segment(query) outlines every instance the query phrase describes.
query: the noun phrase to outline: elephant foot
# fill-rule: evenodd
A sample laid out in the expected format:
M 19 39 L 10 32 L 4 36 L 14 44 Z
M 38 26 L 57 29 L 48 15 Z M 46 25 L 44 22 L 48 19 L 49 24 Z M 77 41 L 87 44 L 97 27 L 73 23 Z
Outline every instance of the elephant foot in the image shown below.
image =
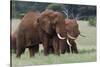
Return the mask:
M 60 53 L 56 54 L 59 56 L 60 56 Z
M 60 52 L 59 51 L 55 51 L 55 55 L 56 55 L 60 56 Z
M 61 50 L 61 54 L 65 54 L 66 50 Z
M 70 51 L 69 49 L 67 52 L 68 54 L 72 52 Z
M 77 54 L 80 52 L 76 51 L 73 53 Z
M 33 46 L 31 47 L 29 47 L 30 57 L 34 57 L 35 55 L 35 47 Z
M 54 54 L 54 51 L 53 46 L 49 48 L 49 54 Z
M 55 53 L 55 55 L 60 56 L 60 53 Z
M 35 57 L 35 55 L 30 55 L 30 58 Z
M 17 53 L 16 57 L 19 58 L 21 57 L 21 53 Z
M 16 57 L 19 58 L 21 57 L 21 54 L 25 52 L 25 48 L 21 49 L 17 49 L 16 52 Z
M 34 52 L 30 53 L 30 57 L 34 57 L 36 55 L 33 53 Z
M 47 56 L 48 54 L 48 52 L 44 52 L 44 55 Z
M 35 48 L 35 53 L 38 53 L 39 51 L 39 45 L 37 45 L 33 48 Z
M 46 57 L 49 53 L 49 49 L 48 48 L 44 48 L 44 54 Z
M 78 54 L 79 53 L 77 49 L 73 50 L 72 48 L 72 53 Z
M 48 50 L 44 50 L 44 54 L 46 57 L 49 53 Z

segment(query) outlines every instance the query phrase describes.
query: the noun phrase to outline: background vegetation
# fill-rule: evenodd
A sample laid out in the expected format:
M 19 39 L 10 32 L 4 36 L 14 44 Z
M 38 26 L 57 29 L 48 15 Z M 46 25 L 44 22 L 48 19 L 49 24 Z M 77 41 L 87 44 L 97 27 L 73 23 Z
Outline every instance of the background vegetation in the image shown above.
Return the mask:
M 96 26 L 96 17 L 91 16 L 89 19 L 89 25 Z
M 90 19 L 94 18 L 92 17 L 96 18 L 96 6 L 84 5 L 79 5 L 67 4 L 53 3 L 46 3 L 36 2 L 32 2 L 18 1 L 11 1 L 11 5 L 10 3 L 11 7 L 11 11 L 10 15 L 11 13 L 11 18 L 22 18 L 28 11 L 32 11 L 33 10 L 41 12 L 45 10 L 46 9 L 50 9 L 62 12 L 62 13 L 67 12 L 69 17 L 70 18 L 74 18 L 72 17 L 77 18 L 79 19 L 77 20 L 89 20 L 90 22 L 89 21 L 90 25 L 94 25 L 95 26 L 96 25 L 96 21 L 95 20 L 91 22 Z M 64 13 L 65 17 L 66 19 L 66 16 Z

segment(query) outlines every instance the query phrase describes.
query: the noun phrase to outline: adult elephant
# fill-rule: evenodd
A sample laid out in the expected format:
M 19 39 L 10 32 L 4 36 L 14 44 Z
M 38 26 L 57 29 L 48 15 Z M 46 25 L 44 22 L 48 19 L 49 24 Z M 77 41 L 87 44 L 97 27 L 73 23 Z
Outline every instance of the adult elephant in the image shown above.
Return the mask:
M 78 24 L 76 19 L 67 19 L 65 20 L 66 26 L 66 30 L 68 31 L 68 35 L 66 36 L 68 36 L 67 41 L 68 46 L 69 45 L 68 49 L 70 49 L 71 46 L 71 49 L 72 53 L 78 53 L 78 51 L 77 46 L 75 41 L 80 34 L 80 32 Z M 67 51 L 68 51 L 68 50 L 67 49 Z
M 40 44 L 41 43 L 43 44 L 44 50 L 44 54 L 47 55 L 48 55 L 49 51 L 49 44 L 50 46 L 49 42 L 50 44 L 49 40 L 51 40 L 55 35 L 58 36 L 59 39 L 65 39 L 66 35 L 65 28 L 65 19 L 62 13 L 50 10 L 46 10 L 44 11 L 40 14 L 36 12 L 30 12 L 24 16 L 20 24 L 19 25 L 17 35 L 16 41 L 17 39 L 17 44 L 16 48 L 17 46 L 16 52 L 17 50 L 17 57 L 20 57 L 21 55 L 25 50 L 25 48 L 29 48 L 30 52 L 31 52 L 30 55 L 30 56 L 34 56 L 35 52 L 35 50 L 36 46 Z M 57 48 L 58 50 L 58 45 Z
M 31 11 L 27 13 L 22 19 L 20 24 L 19 25 L 16 35 L 16 57 L 20 57 L 23 52 L 24 54 L 25 49 L 28 48 L 29 48 L 30 56 L 30 57 L 34 56 L 35 52 L 39 50 L 39 45 L 40 41 L 39 37 L 38 28 L 37 20 L 40 14 L 39 12 Z
M 50 44 L 50 43 L 53 37 L 54 39 L 55 35 L 57 38 L 62 40 L 66 38 L 67 35 L 65 29 L 65 19 L 62 13 L 56 11 L 50 10 L 44 10 L 46 11 L 42 12 L 40 16 L 37 21 L 38 21 L 39 25 L 39 32 L 40 38 L 44 48 L 44 54 L 47 55 L 48 55 L 49 51 L 49 47 L 52 46 Z M 59 50 L 58 52 L 59 46 L 59 45 L 56 46 L 55 44 L 56 48 L 53 49 L 56 50 L 56 54 L 59 55 Z M 51 49 L 53 47 L 50 48 Z
M 67 38 L 63 40 L 59 39 L 55 36 L 53 39 L 53 45 L 55 49 L 57 46 L 58 44 L 59 46 L 59 50 L 58 51 L 60 51 L 63 55 L 66 51 L 66 49 L 68 53 L 72 52 L 73 53 L 78 53 L 77 45 L 76 44 L 75 39 L 77 39 L 77 38 L 80 34 L 79 28 L 76 20 L 74 19 L 66 19 L 65 22 L 67 34 L 66 32 L 67 36 Z M 56 50 L 53 51 L 57 52 Z M 56 46 L 55 46 L 55 45 L 56 45 Z

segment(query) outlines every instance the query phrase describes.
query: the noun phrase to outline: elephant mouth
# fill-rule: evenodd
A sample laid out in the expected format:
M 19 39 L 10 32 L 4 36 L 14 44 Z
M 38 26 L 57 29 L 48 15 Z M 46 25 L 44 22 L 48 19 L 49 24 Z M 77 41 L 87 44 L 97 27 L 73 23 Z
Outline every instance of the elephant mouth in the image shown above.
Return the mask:
M 67 38 L 63 37 L 58 33 L 57 34 L 58 38 L 62 40 L 66 39 Z
M 72 36 L 68 34 L 67 34 L 67 36 L 71 39 L 75 40 L 77 38 Z

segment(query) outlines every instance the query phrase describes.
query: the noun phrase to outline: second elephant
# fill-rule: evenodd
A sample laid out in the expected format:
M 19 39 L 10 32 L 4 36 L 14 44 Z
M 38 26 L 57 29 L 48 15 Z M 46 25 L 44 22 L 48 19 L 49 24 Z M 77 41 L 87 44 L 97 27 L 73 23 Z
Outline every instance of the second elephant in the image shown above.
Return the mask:
M 39 38 L 38 28 L 37 19 L 39 17 L 40 13 L 32 11 L 30 12 L 28 12 L 22 19 L 20 24 L 19 25 L 18 30 L 17 28 L 16 39 L 16 55 L 17 53 L 16 57 L 20 57 L 23 52 L 24 54 L 25 49 L 28 48 L 29 48 L 30 54 L 30 56 L 34 56 L 35 52 L 37 52 L 39 49 L 39 43 L 41 43 L 40 39 Z
M 67 36 L 67 38 L 63 40 L 61 40 L 56 36 L 54 37 L 52 42 L 53 42 L 54 51 L 55 53 L 60 52 L 63 54 L 67 51 L 68 53 L 72 52 L 73 53 L 78 53 L 77 45 L 76 44 L 75 39 L 77 39 L 77 38 L 80 34 L 79 28 L 76 20 L 74 19 L 66 19 L 65 22 L 67 34 L 66 32 Z M 58 48 L 56 47 L 59 46 Z M 55 48 L 56 48 L 56 49 L 55 50 Z

